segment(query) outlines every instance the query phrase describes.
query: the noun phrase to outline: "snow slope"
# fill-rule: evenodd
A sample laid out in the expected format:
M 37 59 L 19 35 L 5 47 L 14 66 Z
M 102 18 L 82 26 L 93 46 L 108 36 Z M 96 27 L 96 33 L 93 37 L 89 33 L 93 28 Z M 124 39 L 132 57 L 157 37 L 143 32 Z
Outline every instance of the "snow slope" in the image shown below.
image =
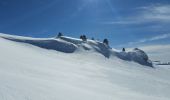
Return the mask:
M 97 43 L 96 49 L 94 47 L 96 46 L 84 43 L 79 47 L 78 43 L 77 44 L 64 41 L 60 39 L 56 41 L 69 44 L 67 46 L 72 46 L 75 48 L 74 53 L 65 53 L 51 49 L 47 48 L 45 49 L 39 46 L 31 45 L 31 43 L 21 42 L 23 41 L 15 42 L 9 40 L 9 37 L 1 34 L 0 41 L 0 100 L 169 100 L 170 98 L 170 69 L 157 66 L 154 68 L 149 67 L 133 62 L 120 59 L 116 56 L 112 55 L 108 58 L 103 56 L 103 54 L 100 48 Z M 17 37 L 20 40 L 30 40 L 33 38 Z M 42 39 L 36 39 L 41 42 Z M 96 42 L 91 41 L 94 45 Z M 84 50 L 84 48 L 88 49 L 90 50 Z M 6 36 L 8 39 L 4 39 Z M 98 52 L 95 51 L 99 50 Z
M 119 52 L 115 51 L 108 46 L 98 41 L 89 40 L 85 41 L 83 41 L 79 39 L 63 36 L 62 36 L 59 38 L 42 38 L 36 39 L 38 38 L 33 38 L 17 36 L 8 35 L 4 34 L 0 34 L 0 37 L 5 38 L 5 39 L 17 42 L 25 43 L 30 44 L 43 48 L 47 49 L 54 50 L 66 53 L 72 53 L 76 51 L 87 51 L 96 52 L 108 58 L 110 58 L 110 56 L 116 56 L 121 59 L 129 61 L 133 61 L 138 63 L 144 65 L 152 67 L 152 63 L 149 59 L 145 60 L 145 59 L 147 55 L 144 51 L 140 50 L 135 50 L 128 52 Z

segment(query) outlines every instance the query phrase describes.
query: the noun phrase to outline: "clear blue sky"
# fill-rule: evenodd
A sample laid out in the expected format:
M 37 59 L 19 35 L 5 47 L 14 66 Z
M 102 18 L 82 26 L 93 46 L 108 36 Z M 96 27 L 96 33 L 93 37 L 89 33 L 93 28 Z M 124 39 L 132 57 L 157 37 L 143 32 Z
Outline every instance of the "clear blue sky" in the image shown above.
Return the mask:
M 93 37 L 102 41 L 104 38 L 108 38 L 112 47 L 126 47 L 139 45 L 154 44 L 170 44 L 170 0 L 0 0 L 0 33 L 14 34 L 17 35 L 36 37 L 50 37 L 55 36 L 59 32 L 63 32 L 66 36 L 78 37 L 82 34 L 86 34 L 89 38 Z

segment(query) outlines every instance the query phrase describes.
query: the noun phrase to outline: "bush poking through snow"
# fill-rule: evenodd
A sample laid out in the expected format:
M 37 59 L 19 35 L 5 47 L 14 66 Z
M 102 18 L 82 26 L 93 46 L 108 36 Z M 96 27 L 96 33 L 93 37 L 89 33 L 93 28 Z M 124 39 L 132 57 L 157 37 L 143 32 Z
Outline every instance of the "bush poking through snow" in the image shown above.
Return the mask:
M 108 39 L 104 39 L 103 42 L 104 44 L 109 45 L 109 43 Z
M 122 51 L 125 52 L 125 48 L 122 48 Z
M 91 39 L 91 40 L 95 40 L 93 36 Z
M 64 35 L 60 32 L 59 31 L 57 38 L 59 38 Z
M 80 38 L 81 39 L 84 41 L 87 41 L 87 39 L 86 35 L 81 35 Z

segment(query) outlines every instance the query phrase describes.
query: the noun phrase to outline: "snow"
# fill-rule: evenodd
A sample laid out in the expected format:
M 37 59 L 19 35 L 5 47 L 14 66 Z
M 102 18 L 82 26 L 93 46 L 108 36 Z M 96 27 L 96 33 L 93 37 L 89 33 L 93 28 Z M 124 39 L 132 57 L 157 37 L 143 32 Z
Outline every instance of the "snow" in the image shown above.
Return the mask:
M 144 51 L 137 48 L 136 47 L 133 51 L 127 52 L 121 51 L 123 52 L 116 52 L 118 53 L 116 55 L 121 59 L 130 61 L 134 61 L 140 64 L 148 66 L 153 67 L 152 61 L 150 60 L 149 59 L 149 58 L 145 52 Z
M 98 41 L 89 40 L 85 41 L 83 41 L 79 39 L 63 36 L 62 36 L 59 38 L 31 38 L 27 37 L 15 36 L 3 34 L 1 32 L 0 36 L 5 39 L 17 42 L 25 43 L 34 45 L 42 48 L 59 51 L 66 53 L 72 53 L 78 51 L 90 51 L 97 52 L 108 58 L 110 58 L 110 56 L 116 56 L 120 58 L 120 59 L 137 62 L 137 63 L 148 66 L 153 67 L 152 64 L 152 62 L 148 60 L 142 60 L 145 59 L 143 55 L 145 55 L 147 56 L 144 51 L 141 50 L 137 52 L 137 50 L 132 51 L 130 52 L 126 52 L 124 53 L 115 51 L 109 47 L 109 46 L 102 43 Z
M 150 67 L 142 65 L 132 61 L 123 60 L 115 55 L 120 53 L 113 51 L 106 46 L 101 43 L 94 41 L 90 40 L 85 43 L 76 44 L 71 42 L 60 39 L 49 38 L 45 39 L 45 40 L 49 40 L 57 46 L 61 46 L 61 43 L 68 44 L 67 46 L 73 45 L 75 48 L 72 53 L 69 53 L 62 51 L 64 48 L 60 50 L 52 48 L 47 48 L 32 44 L 24 41 L 26 40 L 42 42 L 44 41 L 44 39 L 38 39 L 12 36 L 0 34 L 0 100 L 69 100 L 124 100 L 170 100 L 170 76 L 170 67 L 155 66 L 155 68 Z M 104 50 L 108 50 L 107 53 L 110 52 L 109 58 L 103 56 L 107 52 Z M 22 41 L 13 42 L 17 40 L 24 40 Z M 87 50 L 83 48 L 83 47 L 89 48 Z
M 155 61 L 168 62 L 170 61 L 170 45 L 168 44 L 164 44 L 166 45 L 155 45 L 142 47 L 140 48 L 146 51 L 146 52 L 149 56 L 152 61 Z

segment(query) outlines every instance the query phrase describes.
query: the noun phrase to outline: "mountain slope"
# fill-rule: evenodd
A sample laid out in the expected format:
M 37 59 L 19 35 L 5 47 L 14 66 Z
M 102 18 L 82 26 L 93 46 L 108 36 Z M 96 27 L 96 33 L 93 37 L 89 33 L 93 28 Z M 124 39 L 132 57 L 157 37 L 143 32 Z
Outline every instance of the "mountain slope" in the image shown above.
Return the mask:
M 120 59 L 116 56 L 110 56 L 110 58 L 103 57 L 103 55 L 97 52 L 92 50 L 88 51 L 83 49 L 85 51 L 77 50 L 72 53 L 65 53 L 54 50 L 45 49 L 32 45 L 26 43 L 16 42 L 10 41 L 0 37 L 0 100 L 69 100 L 114 100 L 112 99 L 121 100 L 170 100 L 169 92 L 170 94 L 170 69 L 158 67 L 154 68 L 144 66 L 134 62 L 126 61 Z M 83 44 L 87 46 L 85 47 L 91 48 L 90 45 Z M 20 38 L 23 39 L 23 37 Z
M 36 46 L 47 49 L 52 50 L 54 50 L 66 53 L 72 53 L 78 51 L 82 51 L 82 52 L 86 51 L 95 52 L 100 54 L 108 58 L 109 58 L 112 56 L 116 56 L 121 59 L 129 61 L 133 61 L 138 63 L 144 65 L 152 67 L 152 63 L 148 58 L 147 54 L 143 51 L 137 48 L 132 51 L 128 52 L 119 52 L 115 51 L 112 49 L 107 45 L 98 41 L 91 40 L 83 41 L 79 39 L 63 36 L 62 36 L 59 38 L 33 38 L 17 36 L 8 35 L 4 34 L 0 34 L 0 38 L 1 37 L 5 39 L 17 42 L 31 44 L 35 46 Z

